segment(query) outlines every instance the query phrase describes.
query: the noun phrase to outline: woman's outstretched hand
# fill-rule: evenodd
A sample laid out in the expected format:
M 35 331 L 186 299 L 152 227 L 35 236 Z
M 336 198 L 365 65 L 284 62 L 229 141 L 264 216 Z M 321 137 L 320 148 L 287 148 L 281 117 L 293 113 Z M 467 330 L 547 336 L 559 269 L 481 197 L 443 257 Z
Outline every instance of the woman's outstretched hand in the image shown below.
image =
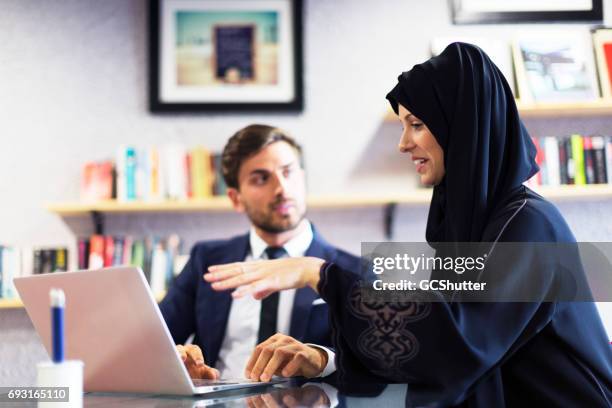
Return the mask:
M 204 280 L 211 283 L 213 289 L 219 291 L 237 288 L 231 295 L 235 298 L 239 298 L 251 293 L 255 299 L 262 299 L 275 292 L 287 289 L 309 286 L 316 291 L 319 280 L 319 270 L 326 261 L 313 257 L 301 257 L 299 258 L 285 258 L 273 260 L 264 260 L 232 263 L 223 265 L 216 265 L 208 268 L 209 272 L 204 274 Z

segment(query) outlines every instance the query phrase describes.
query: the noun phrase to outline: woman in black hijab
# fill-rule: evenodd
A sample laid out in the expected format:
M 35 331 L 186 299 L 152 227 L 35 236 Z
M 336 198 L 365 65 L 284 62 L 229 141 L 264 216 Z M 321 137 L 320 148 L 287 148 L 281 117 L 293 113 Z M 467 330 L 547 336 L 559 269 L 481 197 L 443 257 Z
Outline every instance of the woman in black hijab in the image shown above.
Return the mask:
M 278 290 L 309 285 L 328 303 L 334 330 L 339 380 L 354 382 L 404 382 L 409 384 L 408 398 L 415 402 L 436 399 L 445 405 L 494 407 L 509 406 L 612 406 L 612 353 L 594 304 L 589 302 L 504 302 L 492 303 L 432 302 L 369 302 L 361 299 L 359 271 L 345 271 L 334 264 L 311 258 L 288 259 L 212 267 L 205 277 L 218 290 L 240 287 L 233 295 L 239 297 L 251 292 L 258 299 Z M 536 150 L 520 119 L 511 91 L 499 70 L 482 50 L 469 44 L 454 43 L 439 55 L 401 75 L 398 83 L 387 96 L 404 129 L 399 149 L 410 154 L 423 183 L 434 186 L 426 233 L 428 243 L 487 242 L 534 242 L 573 243 L 575 239 L 563 218 L 553 205 L 522 184 L 539 170 L 534 161 Z M 252 358 L 261 367 L 273 366 L 279 375 L 291 375 L 296 361 L 258 361 L 265 357 L 256 352 Z

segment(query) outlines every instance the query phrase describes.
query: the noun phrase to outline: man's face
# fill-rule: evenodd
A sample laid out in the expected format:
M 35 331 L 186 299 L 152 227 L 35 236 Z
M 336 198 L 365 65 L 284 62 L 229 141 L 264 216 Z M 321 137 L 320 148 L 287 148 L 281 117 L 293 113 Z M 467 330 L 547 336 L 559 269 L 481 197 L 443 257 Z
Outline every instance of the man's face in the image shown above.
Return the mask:
M 239 170 L 238 179 L 239 190 L 228 188 L 228 193 L 237 211 L 244 211 L 255 226 L 268 233 L 279 233 L 292 230 L 304 219 L 306 210 L 305 197 L 305 174 L 300 164 L 298 155 L 295 149 L 286 142 L 280 141 L 269 145 L 253 156 L 244 161 Z

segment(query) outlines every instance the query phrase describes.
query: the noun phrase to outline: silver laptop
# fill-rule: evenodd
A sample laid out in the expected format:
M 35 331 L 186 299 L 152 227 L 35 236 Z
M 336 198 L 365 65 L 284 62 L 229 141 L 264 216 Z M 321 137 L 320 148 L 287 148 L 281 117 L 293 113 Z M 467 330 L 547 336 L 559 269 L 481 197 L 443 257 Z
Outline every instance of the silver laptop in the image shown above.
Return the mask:
M 28 314 L 47 351 L 51 356 L 51 333 L 49 291 L 52 287 L 63 289 L 66 295 L 65 318 L 65 359 L 76 359 L 84 361 L 84 390 L 88 392 L 131 392 L 182 395 L 202 394 L 225 390 L 266 385 L 270 384 L 243 379 L 233 380 L 192 380 L 182 361 L 143 274 L 139 268 L 129 267 L 115 267 L 102 269 L 71 272 L 62 272 L 24 277 L 14 279 L 15 286 L 24 304 Z

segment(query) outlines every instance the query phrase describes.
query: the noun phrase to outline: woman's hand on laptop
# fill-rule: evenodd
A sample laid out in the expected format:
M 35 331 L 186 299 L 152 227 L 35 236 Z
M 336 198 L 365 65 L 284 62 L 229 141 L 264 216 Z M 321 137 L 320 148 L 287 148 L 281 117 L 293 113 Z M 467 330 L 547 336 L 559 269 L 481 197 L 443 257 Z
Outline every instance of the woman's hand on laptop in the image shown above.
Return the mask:
M 191 378 L 196 379 L 219 379 L 220 377 L 219 371 L 205 364 L 203 354 L 200 348 L 196 345 L 191 344 L 189 345 L 175 345 L 188 371 Z
M 255 381 L 270 381 L 273 375 L 285 377 L 302 376 L 311 378 L 320 375 L 326 367 L 328 358 L 326 352 L 320 348 L 307 345 L 287 335 L 277 333 L 258 345 L 255 349 L 250 358 L 245 369 L 245 376 Z
M 212 266 L 208 268 L 209 272 L 204 274 L 204 280 L 211 283 L 213 289 L 219 291 L 237 288 L 232 294 L 235 299 L 251 294 L 256 299 L 262 299 L 275 292 L 287 289 L 309 286 L 316 291 L 320 278 L 320 270 L 325 261 L 315 257 L 296 257 L 294 258 L 284 258 L 273 260 L 264 260 L 241 262 Z

